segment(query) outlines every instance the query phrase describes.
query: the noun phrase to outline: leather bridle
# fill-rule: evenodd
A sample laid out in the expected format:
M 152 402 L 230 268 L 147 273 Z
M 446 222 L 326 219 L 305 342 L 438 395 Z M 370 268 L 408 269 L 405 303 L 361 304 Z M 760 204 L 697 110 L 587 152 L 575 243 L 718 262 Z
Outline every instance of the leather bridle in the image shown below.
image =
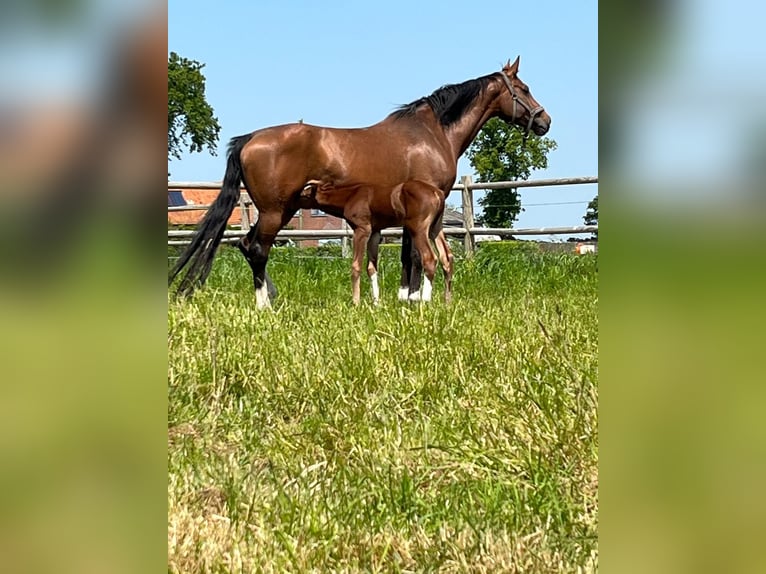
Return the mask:
M 517 102 L 519 104 L 529 112 L 529 121 L 524 132 L 525 139 L 531 129 L 535 117 L 544 111 L 543 107 L 539 106 L 533 109 L 522 99 L 520 99 L 510 80 L 505 72 L 501 71 L 500 74 L 512 97 L 513 103 L 512 120 L 516 119 Z

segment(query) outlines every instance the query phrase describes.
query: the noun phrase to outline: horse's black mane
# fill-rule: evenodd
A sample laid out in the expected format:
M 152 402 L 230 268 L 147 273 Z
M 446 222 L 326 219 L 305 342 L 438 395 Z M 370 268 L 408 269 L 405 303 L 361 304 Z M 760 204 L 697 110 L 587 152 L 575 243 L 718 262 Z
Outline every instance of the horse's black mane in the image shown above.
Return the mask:
M 413 116 L 419 107 L 423 105 L 429 105 L 441 124 L 446 127 L 459 120 L 474 100 L 483 93 L 490 81 L 491 75 L 465 81 L 459 84 L 449 84 L 435 90 L 431 95 L 422 97 L 410 103 L 399 106 L 389 117 L 400 119 Z

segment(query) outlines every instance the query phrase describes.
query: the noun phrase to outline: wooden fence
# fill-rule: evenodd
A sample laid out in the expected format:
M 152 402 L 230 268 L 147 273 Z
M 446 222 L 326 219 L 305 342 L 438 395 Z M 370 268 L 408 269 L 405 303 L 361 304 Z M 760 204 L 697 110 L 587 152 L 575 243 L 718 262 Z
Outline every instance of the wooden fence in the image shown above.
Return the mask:
M 466 253 L 470 255 L 475 251 L 475 237 L 481 235 L 545 235 L 591 233 L 597 232 L 599 226 L 589 225 L 566 227 L 520 228 L 487 228 L 475 226 L 473 203 L 473 190 L 508 189 L 570 185 L 597 184 L 599 179 L 595 176 L 483 183 L 473 183 L 470 176 L 463 176 L 451 190 L 461 192 L 464 227 L 444 227 L 444 234 L 463 237 Z M 344 225 L 342 229 L 333 230 L 283 229 L 278 234 L 278 239 L 341 239 L 345 242 L 348 238 L 353 236 L 353 231 Z M 224 232 L 223 243 L 233 243 L 246 234 L 257 216 L 251 200 L 242 186 L 243 191 L 239 202 L 241 221 L 239 230 L 228 230 Z M 199 189 L 220 190 L 221 182 L 168 182 L 168 190 Z M 168 245 L 184 245 L 189 243 L 194 231 L 168 229 Z M 180 211 L 207 210 L 211 205 L 187 205 L 167 208 L 169 212 Z M 383 236 L 401 236 L 402 228 L 391 228 L 382 231 Z

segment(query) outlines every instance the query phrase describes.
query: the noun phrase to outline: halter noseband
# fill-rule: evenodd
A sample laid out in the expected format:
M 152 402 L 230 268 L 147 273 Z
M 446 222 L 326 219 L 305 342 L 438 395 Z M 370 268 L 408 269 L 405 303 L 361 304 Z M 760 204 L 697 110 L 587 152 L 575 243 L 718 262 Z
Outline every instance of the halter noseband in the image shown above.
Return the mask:
M 529 112 L 529 121 L 524 132 L 524 137 L 525 139 L 531 129 L 535 117 L 545 110 L 543 107 L 539 106 L 533 109 L 529 107 L 529 106 L 526 102 L 519 98 L 505 72 L 501 71 L 500 74 L 512 97 L 513 101 L 513 106 L 512 119 L 515 120 L 516 114 L 517 102 Z

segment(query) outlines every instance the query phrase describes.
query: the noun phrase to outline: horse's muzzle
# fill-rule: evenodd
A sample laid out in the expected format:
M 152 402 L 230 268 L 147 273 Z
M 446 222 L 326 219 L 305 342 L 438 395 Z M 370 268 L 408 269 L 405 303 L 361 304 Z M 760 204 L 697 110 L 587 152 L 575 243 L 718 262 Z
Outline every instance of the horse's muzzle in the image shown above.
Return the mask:
M 551 118 L 547 113 L 543 112 L 543 113 L 535 118 L 532 125 L 532 130 L 536 135 L 541 136 L 545 135 L 549 131 L 551 122 Z

